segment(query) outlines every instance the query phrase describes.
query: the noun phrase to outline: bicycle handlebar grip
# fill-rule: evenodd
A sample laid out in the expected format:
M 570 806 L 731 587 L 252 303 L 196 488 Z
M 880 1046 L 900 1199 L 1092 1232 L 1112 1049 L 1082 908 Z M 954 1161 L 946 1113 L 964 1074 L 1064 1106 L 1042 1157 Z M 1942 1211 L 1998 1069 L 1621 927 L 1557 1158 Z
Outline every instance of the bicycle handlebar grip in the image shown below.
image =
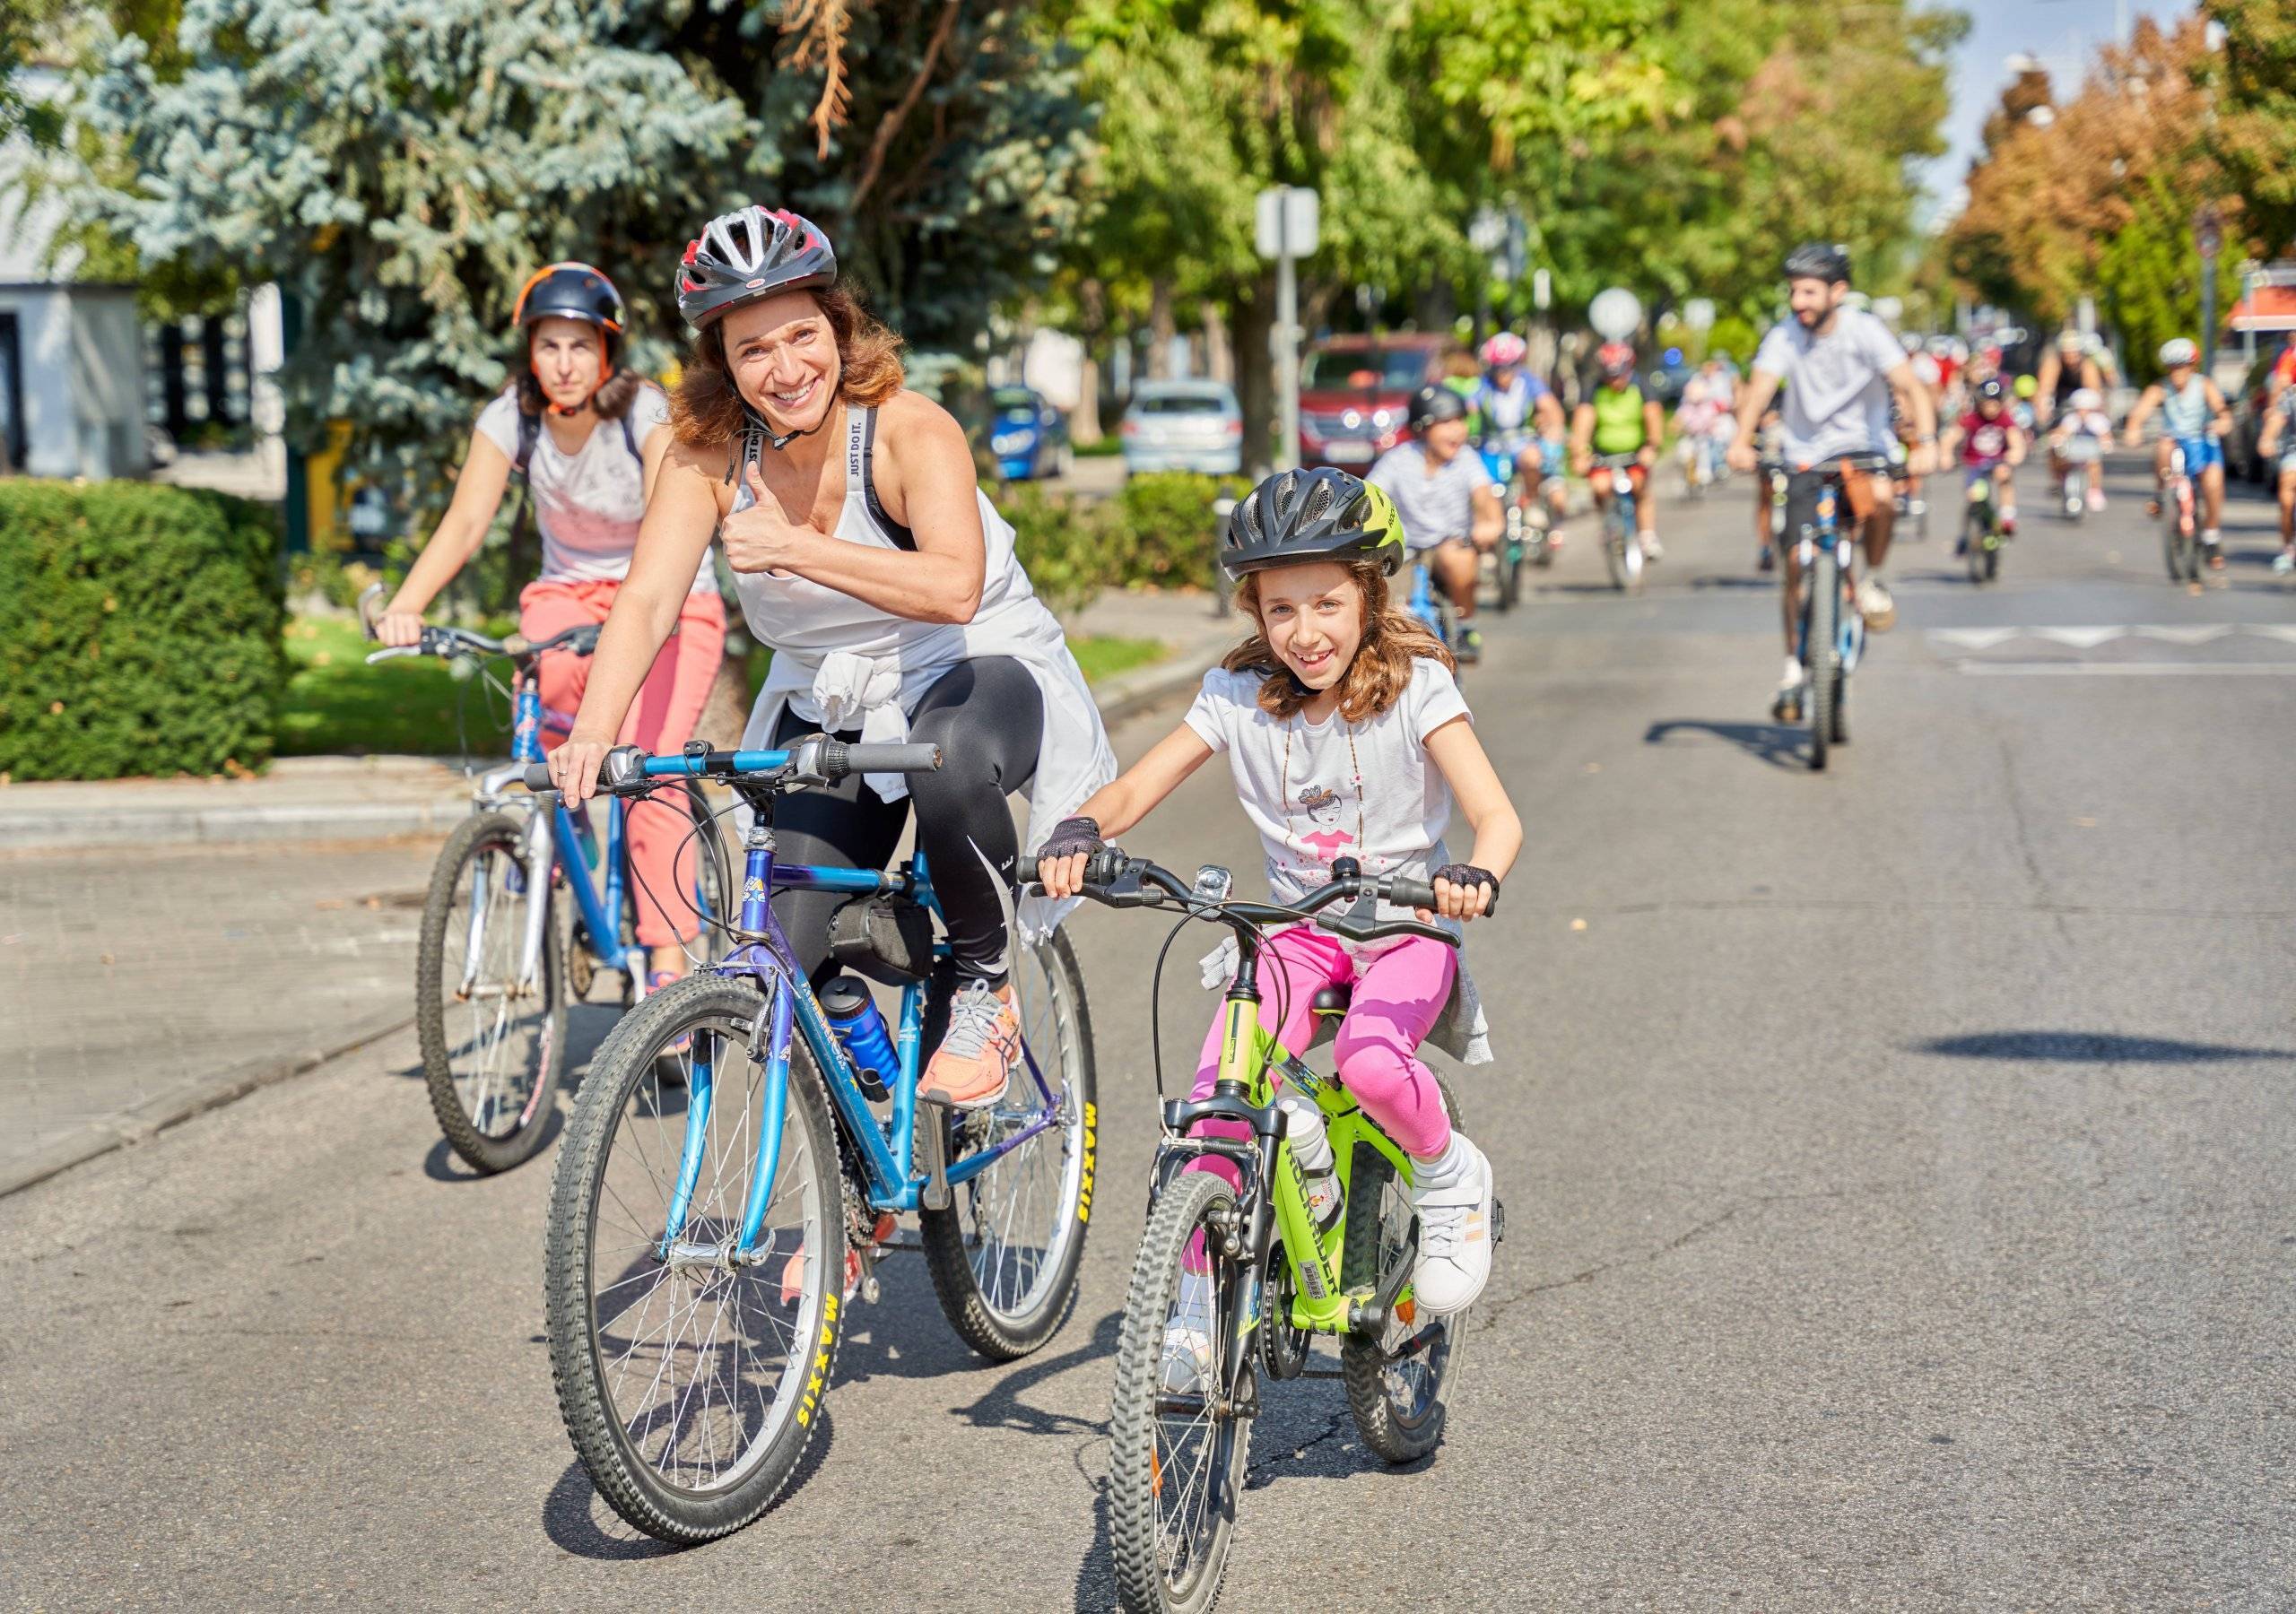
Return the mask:
M 943 765 L 939 745 L 928 742 L 887 743 L 848 743 L 831 742 L 824 750 L 824 772 L 833 778 L 853 773 L 913 773 L 935 771 Z
M 555 789 L 548 764 L 544 763 L 535 763 L 527 766 L 523 776 L 523 781 L 528 791 L 542 792 Z
M 1397 906 L 1416 909 L 1436 909 L 1437 898 L 1431 883 L 1397 875 L 1387 881 L 1387 899 Z
M 1083 876 L 1084 883 L 1091 885 L 1106 885 L 1121 877 L 1127 861 L 1123 853 L 1113 847 L 1088 855 Z

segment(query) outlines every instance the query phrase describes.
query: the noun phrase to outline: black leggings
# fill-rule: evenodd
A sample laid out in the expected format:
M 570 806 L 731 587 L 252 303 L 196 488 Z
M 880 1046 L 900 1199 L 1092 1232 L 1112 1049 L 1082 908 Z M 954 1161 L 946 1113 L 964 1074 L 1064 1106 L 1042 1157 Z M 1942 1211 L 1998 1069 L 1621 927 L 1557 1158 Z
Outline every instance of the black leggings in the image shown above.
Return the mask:
M 907 776 L 909 798 L 885 803 L 855 774 L 832 787 L 809 789 L 783 799 L 776 811 L 777 863 L 877 869 L 886 868 L 898 846 L 913 799 L 918 810 L 918 843 L 926 855 L 961 977 L 1003 986 L 1008 975 L 1001 884 L 1009 891 L 1016 869 L 1020 845 L 1005 796 L 1026 788 L 1033 777 L 1043 731 L 1042 696 L 1032 673 L 1016 658 L 996 656 L 973 659 L 952 668 L 930 688 L 909 721 L 909 739 L 940 745 L 943 766 L 935 772 Z M 801 965 L 818 984 L 829 977 L 829 919 L 844 894 L 784 890 L 773 896 L 774 911 Z M 813 731 L 815 727 L 786 709 L 768 743 L 778 750 Z M 857 742 L 857 732 L 842 732 L 834 737 Z

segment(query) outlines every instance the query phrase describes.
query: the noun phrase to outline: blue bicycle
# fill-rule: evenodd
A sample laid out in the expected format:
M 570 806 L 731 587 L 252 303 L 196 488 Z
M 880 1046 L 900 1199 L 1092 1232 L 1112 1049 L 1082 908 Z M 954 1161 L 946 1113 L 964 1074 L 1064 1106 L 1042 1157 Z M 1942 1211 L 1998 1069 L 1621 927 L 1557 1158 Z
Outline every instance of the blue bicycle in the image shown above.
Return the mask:
M 1872 473 L 1889 471 L 1892 463 L 1883 456 L 1846 457 L 1789 473 L 1786 495 L 1791 508 L 1804 492 L 1813 493 L 1815 521 L 1802 524 L 1794 547 L 1802 583 L 1796 652 L 1805 672 L 1799 690 L 1806 693 L 1811 732 L 1810 768 L 1814 771 L 1826 768 L 1829 747 L 1848 742 L 1846 707 L 1848 681 L 1860 662 L 1866 639 L 1866 623 L 1856 603 L 1854 584 L 1855 526 L 1844 527 L 1838 519 L 1844 472 Z M 1803 710 L 1782 695 L 1777 714 L 1782 721 L 1799 721 Z
M 1646 557 L 1637 527 L 1635 473 L 1639 465 L 1639 452 L 1596 456 L 1591 472 L 1597 486 L 1608 485 L 1609 496 L 1603 507 L 1603 537 L 1605 562 L 1614 588 L 1624 593 L 1639 593 L 1643 584 Z
M 1452 603 L 1447 594 L 1434 586 L 1431 569 L 1422 552 L 1414 552 L 1412 561 L 1412 585 L 1405 609 L 1424 625 L 1441 643 L 1456 651 L 1459 639 Z
M 564 1063 L 567 1001 L 587 998 L 600 968 L 621 972 L 626 1006 L 647 995 L 648 950 L 635 940 L 635 893 L 626 880 L 626 814 L 619 798 L 609 803 L 603 848 L 587 814 L 536 811 L 535 798 L 511 788 L 543 755 L 545 726 L 565 732 L 571 716 L 544 708 L 535 674 L 545 654 L 592 655 L 600 629 L 587 624 L 538 643 L 446 627 L 425 627 L 418 645 L 376 650 L 369 664 L 416 655 L 474 664 L 494 657 L 510 661 L 511 758 L 474 779 L 473 812 L 448 837 L 434 865 L 419 933 L 415 1015 L 426 1085 L 441 1132 L 457 1154 L 478 1172 L 492 1175 L 524 1162 L 541 1148 Z M 684 786 L 684 811 L 695 828 L 677 859 L 683 894 L 664 902 L 691 910 L 703 950 L 727 904 L 728 865 L 709 805 L 697 786 Z M 377 586 L 361 600 L 363 621 L 381 594 Z M 570 923 L 558 894 L 572 898 Z
M 991 1107 L 959 1112 L 918 1095 L 920 1063 L 944 1026 L 955 977 L 922 855 L 889 872 L 782 864 L 774 859 L 773 811 L 778 796 L 860 773 L 913 773 L 939 766 L 935 745 L 848 745 L 816 736 L 782 751 L 609 752 L 601 792 L 623 796 L 706 777 L 729 785 L 748 810 L 740 900 L 727 955 L 650 997 L 620 1022 L 592 1061 L 559 1155 L 546 1228 L 545 1302 L 553 1373 L 565 1427 L 597 1490 L 625 1520 L 661 1540 L 692 1543 L 726 1534 L 759 1516 L 791 1476 L 819 1420 L 850 1297 L 876 1298 L 875 1265 L 893 1242 L 897 1215 L 916 1210 L 929 1273 L 944 1313 L 967 1343 L 995 1360 L 1025 1356 L 1052 1337 L 1073 1303 L 1091 1204 L 1097 1128 L 1095 1071 L 1082 977 L 1064 933 L 1055 929 L 1010 947 L 1025 1052 L 1008 1094 Z M 770 892 L 783 889 L 849 893 L 831 925 L 831 956 L 848 969 L 814 991 L 770 907 Z M 899 1008 L 890 1031 L 861 975 L 899 989 Z M 548 790 L 547 769 L 532 768 L 529 787 Z

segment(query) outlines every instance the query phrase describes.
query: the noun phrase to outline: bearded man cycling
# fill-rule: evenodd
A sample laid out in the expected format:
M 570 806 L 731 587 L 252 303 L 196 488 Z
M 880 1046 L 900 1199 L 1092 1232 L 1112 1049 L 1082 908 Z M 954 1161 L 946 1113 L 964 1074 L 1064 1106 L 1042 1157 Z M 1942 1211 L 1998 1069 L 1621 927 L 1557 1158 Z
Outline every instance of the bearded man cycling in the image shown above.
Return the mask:
M 1889 452 L 1892 395 L 1914 430 L 1905 470 L 1915 476 L 1933 471 L 1937 431 L 1934 404 L 1886 324 L 1867 311 L 1842 306 L 1851 281 L 1848 251 L 1839 244 L 1808 243 L 1796 248 L 1785 260 L 1791 314 L 1769 332 L 1756 355 L 1749 382 L 1740 399 L 1730 463 L 1743 472 L 1756 467 L 1755 430 L 1774 395 L 1786 384 L 1780 416 L 1783 458 L 1795 470 Z M 1860 527 L 1866 566 L 1856 601 L 1870 629 L 1883 631 L 1894 622 L 1894 605 L 1878 575 L 1888 553 L 1894 512 L 1891 484 L 1844 465 L 1839 476 L 1846 501 Z M 1804 671 L 1796 651 L 1801 578 L 1794 535 L 1815 518 L 1815 489 L 1799 477 L 1787 508 L 1781 595 L 1787 672 L 1772 710 L 1797 708 Z

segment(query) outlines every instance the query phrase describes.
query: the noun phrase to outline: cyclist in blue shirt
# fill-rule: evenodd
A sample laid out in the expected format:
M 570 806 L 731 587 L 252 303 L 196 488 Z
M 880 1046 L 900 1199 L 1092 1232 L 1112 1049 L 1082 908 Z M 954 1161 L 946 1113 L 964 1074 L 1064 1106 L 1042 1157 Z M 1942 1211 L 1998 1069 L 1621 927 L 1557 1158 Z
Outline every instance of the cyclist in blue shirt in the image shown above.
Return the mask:
M 2142 425 L 2156 408 L 2161 414 L 2162 438 L 2155 451 L 2156 492 L 2147 514 L 2159 516 L 2169 472 L 2170 444 L 2181 449 L 2186 470 L 2202 491 L 2204 510 L 2201 540 L 2213 571 L 2225 568 L 2221 542 L 2221 522 L 2225 493 L 2225 464 L 2220 438 L 2231 428 L 2231 412 L 2214 382 L 2197 373 L 2198 349 L 2191 339 L 2178 336 L 2164 343 L 2158 353 L 2165 375 L 2144 391 L 2125 422 L 2124 439 L 2129 447 L 2138 445 Z
M 1566 420 L 1561 407 L 1552 390 L 1524 366 L 1528 346 L 1521 336 L 1501 330 L 1484 342 L 1480 353 L 1485 369 L 1476 400 L 1483 429 L 1480 447 L 1486 456 L 1511 461 L 1521 478 L 1519 503 L 1527 515 L 1538 508 L 1543 478 L 1553 474 L 1558 491 L 1564 465 Z M 1550 541 L 1552 547 L 1560 547 L 1560 534 Z

